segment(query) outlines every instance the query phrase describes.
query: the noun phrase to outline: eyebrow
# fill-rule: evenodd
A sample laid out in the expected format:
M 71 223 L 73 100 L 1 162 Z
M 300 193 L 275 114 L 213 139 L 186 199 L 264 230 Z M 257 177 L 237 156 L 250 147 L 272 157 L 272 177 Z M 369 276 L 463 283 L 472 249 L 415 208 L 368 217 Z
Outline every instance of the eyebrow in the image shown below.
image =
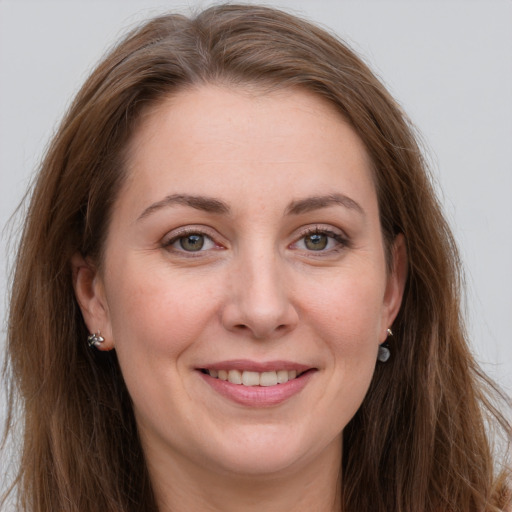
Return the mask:
M 342 194 L 332 194 L 328 195 L 308 197 L 308 198 L 296 200 L 291 202 L 286 211 L 286 215 L 297 215 L 324 208 L 337 205 L 340 205 L 344 207 L 357 212 L 364 216 L 365 213 L 362 207 L 354 200 Z
M 230 210 L 229 206 L 225 203 L 216 199 L 204 196 L 200 196 L 183 194 L 172 194 L 146 208 L 138 218 L 137 220 L 139 221 L 147 217 L 153 213 L 164 208 L 179 205 L 189 206 L 189 207 L 210 213 L 221 214 L 228 214 Z
M 230 209 L 227 204 L 217 199 L 205 196 L 200 196 L 184 194 L 172 194 L 146 208 L 138 218 L 137 222 L 164 208 L 178 205 L 182 205 L 210 213 L 226 215 L 230 213 Z M 321 196 L 314 196 L 302 199 L 292 201 L 285 211 L 285 215 L 299 215 L 312 211 L 336 205 L 340 205 L 344 207 L 364 215 L 365 213 L 362 207 L 354 200 L 342 194 L 332 194 Z

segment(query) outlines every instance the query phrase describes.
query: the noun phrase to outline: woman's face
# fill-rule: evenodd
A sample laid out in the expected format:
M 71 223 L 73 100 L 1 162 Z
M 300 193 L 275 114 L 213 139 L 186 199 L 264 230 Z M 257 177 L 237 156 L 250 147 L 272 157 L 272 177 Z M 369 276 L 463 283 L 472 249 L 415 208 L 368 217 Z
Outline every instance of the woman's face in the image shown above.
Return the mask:
M 362 403 L 375 369 L 378 345 L 383 342 L 399 307 L 403 287 L 405 259 L 400 239 L 392 253 L 397 271 L 387 272 L 376 194 L 364 145 L 331 105 L 309 93 L 291 89 L 264 94 L 212 86 L 203 86 L 176 94 L 146 115 L 130 144 L 128 176 L 113 210 L 101 273 L 82 263 L 76 263 L 76 290 L 90 331 L 101 331 L 106 340 L 103 348 L 115 348 L 129 392 L 148 461 L 164 460 L 205 467 L 215 471 L 260 474 L 297 468 L 329 453 L 340 454 L 342 431 Z

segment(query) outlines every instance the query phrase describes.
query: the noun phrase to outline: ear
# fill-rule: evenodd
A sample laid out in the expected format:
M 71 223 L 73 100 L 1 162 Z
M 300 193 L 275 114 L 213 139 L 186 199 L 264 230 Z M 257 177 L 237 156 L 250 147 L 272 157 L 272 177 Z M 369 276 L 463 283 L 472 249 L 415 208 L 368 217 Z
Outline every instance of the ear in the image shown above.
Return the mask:
M 383 305 L 383 313 L 380 337 L 380 343 L 384 342 L 388 335 L 387 329 L 391 327 L 399 311 L 401 305 L 408 273 L 408 260 L 404 234 L 398 234 L 393 242 L 391 258 L 391 270 L 388 275 Z
M 76 298 L 81 310 L 86 325 L 90 333 L 96 333 L 100 332 L 105 341 L 97 347 L 99 350 L 106 351 L 113 349 L 114 345 L 107 302 L 106 300 L 103 282 L 99 273 L 95 266 L 89 261 L 84 258 L 80 253 L 75 253 L 71 259 L 73 285 Z

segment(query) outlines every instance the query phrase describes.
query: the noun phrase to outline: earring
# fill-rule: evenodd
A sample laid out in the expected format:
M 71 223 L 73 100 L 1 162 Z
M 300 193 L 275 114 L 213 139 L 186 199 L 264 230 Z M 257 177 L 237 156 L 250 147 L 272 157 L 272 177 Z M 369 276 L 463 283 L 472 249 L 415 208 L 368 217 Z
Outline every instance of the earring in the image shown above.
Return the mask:
M 88 344 L 90 348 L 94 347 L 97 348 L 105 341 L 103 337 L 101 335 L 99 331 L 97 332 L 99 333 L 94 333 L 89 335 L 87 339 Z
M 384 363 L 388 361 L 391 355 L 389 345 L 386 340 L 385 342 L 380 345 L 379 346 L 378 351 L 378 355 L 377 360 L 383 363 Z M 392 330 L 388 328 L 387 333 L 388 337 L 393 335 L 393 334 Z

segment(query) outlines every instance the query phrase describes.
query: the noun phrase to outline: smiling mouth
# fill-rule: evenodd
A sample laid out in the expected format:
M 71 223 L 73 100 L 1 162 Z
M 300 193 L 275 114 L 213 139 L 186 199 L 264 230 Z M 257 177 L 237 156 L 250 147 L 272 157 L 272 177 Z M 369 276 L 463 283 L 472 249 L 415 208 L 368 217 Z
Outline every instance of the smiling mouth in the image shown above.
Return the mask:
M 303 375 L 306 371 L 301 372 L 296 370 L 283 370 L 259 372 L 233 369 L 229 370 L 201 369 L 201 373 L 208 375 L 212 378 L 230 382 L 229 383 L 247 386 L 260 386 L 265 387 L 274 386 L 280 384 L 284 384 Z

